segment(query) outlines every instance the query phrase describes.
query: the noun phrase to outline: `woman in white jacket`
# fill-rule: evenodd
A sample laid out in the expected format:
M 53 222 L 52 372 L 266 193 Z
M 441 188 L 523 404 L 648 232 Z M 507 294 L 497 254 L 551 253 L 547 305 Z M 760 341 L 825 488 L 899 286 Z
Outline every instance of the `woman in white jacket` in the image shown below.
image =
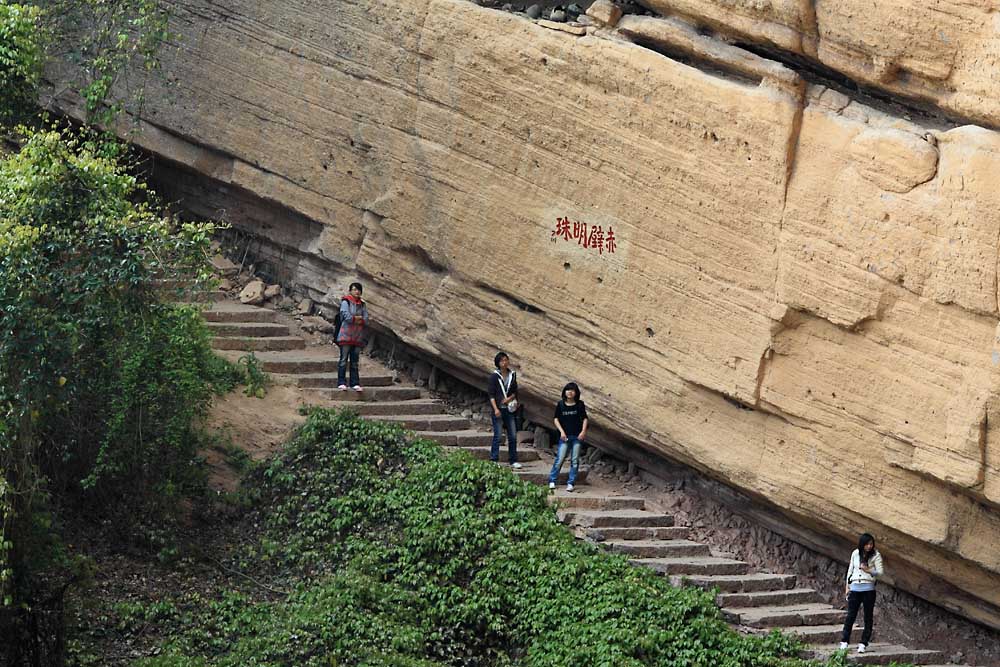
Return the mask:
M 858 547 L 852 554 L 847 574 L 845 590 L 848 602 L 848 611 L 841 638 L 840 649 L 847 649 L 852 629 L 860 607 L 864 608 L 864 628 L 861 640 L 858 646 L 858 653 L 864 653 L 871 640 L 873 625 L 873 612 L 876 598 L 875 581 L 884 574 L 882 557 L 875 547 L 875 539 L 871 534 L 865 533 L 860 536 Z

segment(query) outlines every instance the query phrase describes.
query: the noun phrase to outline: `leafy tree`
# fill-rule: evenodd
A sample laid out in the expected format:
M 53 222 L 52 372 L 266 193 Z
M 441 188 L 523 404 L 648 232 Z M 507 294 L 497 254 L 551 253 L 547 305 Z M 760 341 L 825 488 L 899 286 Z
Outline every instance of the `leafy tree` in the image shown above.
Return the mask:
M 21 149 L 0 162 L 0 424 L 0 469 L 4 472 L 2 540 L 4 602 L 24 606 L 47 595 L 35 573 L 59 559 L 60 551 L 54 547 L 49 512 L 70 500 L 100 509 L 123 501 L 136 508 L 125 517 L 168 507 L 171 499 L 192 480 L 198 441 L 192 424 L 208 403 L 214 379 L 225 375 L 220 362 L 210 352 L 208 336 L 196 310 L 164 303 L 163 283 L 203 279 L 212 224 L 180 224 L 162 217 L 148 201 L 146 188 L 114 159 L 100 155 L 93 144 L 72 131 L 22 130 Z

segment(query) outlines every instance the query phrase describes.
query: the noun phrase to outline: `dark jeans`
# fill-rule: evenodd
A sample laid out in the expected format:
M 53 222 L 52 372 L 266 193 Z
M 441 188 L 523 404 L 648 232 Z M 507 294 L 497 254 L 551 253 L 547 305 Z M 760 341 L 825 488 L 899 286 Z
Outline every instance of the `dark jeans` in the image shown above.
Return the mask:
M 873 612 L 876 599 L 876 590 L 862 592 L 850 591 L 848 597 L 848 611 L 841 637 L 841 642 L 849 642 L 852 629 L 858 614 L 859 609 L 863 604 L 864 614 L 864 629 L 862 634 L 861 643 L 867 646 L 870 642 L 873 630 Z
M 516 444 L 516 430 L 515 416 L 509 411 L 505 409 L 500 409 L 501 416 L 492 415 L 493 437 L 490 455 L 490 460 L 495 462 L 499 460 L 499 450 L 502 437 L 502 429 L 506 426 L 508 445 L 509 463 L 513 464 L 517 461 Z
M 346 345 L 340 346 L 340 358 L 338 364 L 338 385 L 344 385 L 346 377 L 348 364 L 350 368 L 350 386 L 356 386 L 360 384 L 359 371 L 359 357 L 360 349 L 358 346 Z

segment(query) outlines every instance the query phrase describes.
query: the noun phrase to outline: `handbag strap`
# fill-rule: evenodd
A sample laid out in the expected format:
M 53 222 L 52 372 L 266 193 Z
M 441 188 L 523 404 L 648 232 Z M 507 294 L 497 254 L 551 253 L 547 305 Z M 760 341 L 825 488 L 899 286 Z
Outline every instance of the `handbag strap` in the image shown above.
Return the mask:
M 511 370 L 509 379 L 505 388 L 504 381 L 502 373 L 498 370 L 495 371 L 495 373 L 499 378 L 499 384 L 504 398 L 507 398 L 508 393 L 509 389 L 512 384 L 514 380 L 515 375 L 515 371 Z

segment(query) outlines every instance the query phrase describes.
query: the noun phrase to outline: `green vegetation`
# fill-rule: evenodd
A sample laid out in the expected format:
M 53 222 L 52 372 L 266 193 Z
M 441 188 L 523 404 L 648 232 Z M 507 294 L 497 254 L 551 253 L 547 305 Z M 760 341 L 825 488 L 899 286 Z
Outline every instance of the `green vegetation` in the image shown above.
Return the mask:
M 37 7 L 0 2 L 0 126 L 18 121 L 28 115 L 34 108 L 35 87 L 41 74 L 44 55 L 39 26 L 41 13 Z
M 167 520 L 178 511 L 178 499 L 203 485 L 198 424 L 213 393 L 232 388 L 242 374 L 210 353 L 208 332 L 195 308 L 170 305 L 167 283 L 203 285 L 212 225 L 184 224 L 162 217 L 151 194 L 125 167 L 126 147 L 88 127 L 73 131 L 52 126 L 37 107 L 37 87 L 46 63 L 59 67 L 63 80 L 86 101 L 87 121 L 112 125 L 125 100 L 142 91 L 128 70 L 156 71 L 156 47 L 168 38 L 167 17 L 157 0 L 41 0 L 23 5 L 0 0 L 0 140 L 7 142 L 0 152 L 0 637 L 0 663 L 60 663 L 62 651 L 61 606 L 65 592 L 91 574 L 88 559 L 71 555 L 61 542 L 62 524 L 80 519 L 115 528 L 123 541 L 137 541 L 168 555 L 171 549 Z
M 363 420 L 350 413 L 316 409 L 281 455 L 255 471 L 247 489 L 256 509 L 245 521 L 260 528 L 241 560 L 245 576 L 269 585 L 222 592 L 213 600 L 180 596 L 162 603 L 160 622 L 169 632 L 161 656 L 139 662 L 146 667 L 322 665 L 355 666 L 585 666 L 696 665 L 713 666 L 794 665 L 795 642 L 778 634 L 759 639 L 735 634 L 723 621 L 711 594 L 695 589 L 676 589 L 652 572 L 575 540 L 546 504 L 544 491 L 521 481 L 507 471 L 461 454 L 445 454 L 435 443 L 407 439 L 398 427 Z
M 159 53 L 161 45 L 174 37 L 169 31 L 167 5 L 161 0 L 35 0 L 34 4 L 43 10 L 42 21 L 49 57 L 60 64 L 60 77 L 73 89 L 78 91 L 85 104 L 86 121 L 109 128 L 120 116 L 126 105 L 142 106 L 146 79 L 160 69 Z
M 266 388 L 269 382 L 268 376 L 264 371 L 260 361 L 252 351 L 247 354 L 240 357 L 237 361 L 237 366 L 242 375 L 242 382 L 245 386 L 244 393 L 248 396 L 260 398 L 264 397 L 266 393 Z
M 206 409 L 213 392 L 233 387 L 236 371 L 210 353 L 208 331 L 195 308 L 165 304 L 161 281 L 203 280 L 212 225 L 180 224 L 162 217 L 147 201 L 145 188 L 113 159 L 102 156 L 93 143 L 72 132 L 21 130 L 19 150 L 0 163 L 0 461 L 5 478 L 0 504 L 3 513 L 3 600 L 27 612 L 35 601 L 46 598 L 79 574 L 64 557 L 57 538 L 58 508 L 68 506 L 110 519 L 127 531 L 159 523 L 176 505 L 177 498 L 200 482 L 197 421 Z

